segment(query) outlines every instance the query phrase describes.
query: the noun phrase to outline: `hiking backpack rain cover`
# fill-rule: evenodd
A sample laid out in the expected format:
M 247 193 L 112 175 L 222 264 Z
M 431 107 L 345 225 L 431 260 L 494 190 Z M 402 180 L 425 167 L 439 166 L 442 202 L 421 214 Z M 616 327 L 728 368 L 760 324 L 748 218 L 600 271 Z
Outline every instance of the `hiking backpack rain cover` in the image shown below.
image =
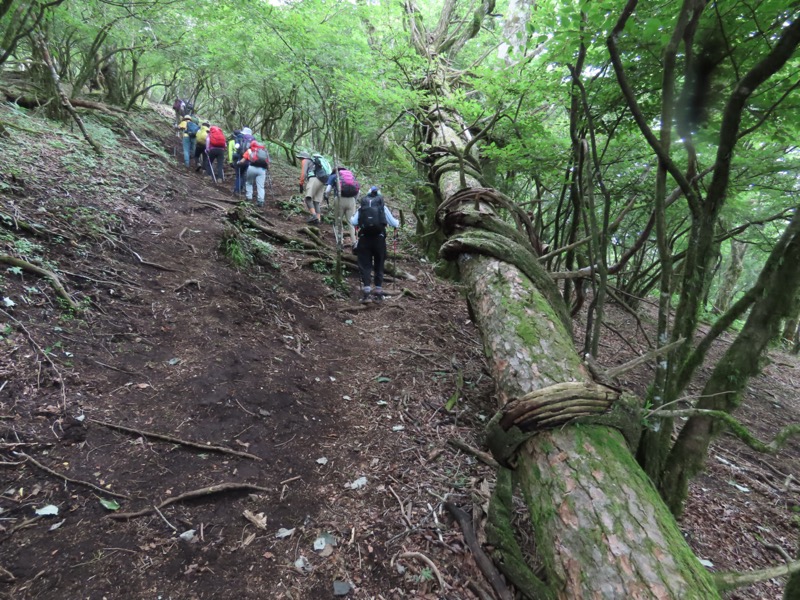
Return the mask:
M 341 197 L 350 198 L 354 198 L 359 195 L 360 185 L 352 172 L 346 169 L 340 169 L 339 171 L 340 193 Z
M 382 196 L 379 195 L 375 196 L 366 196 L 362 198 L 359 213 L 358 225 L 361 233 L 367 235 L 384 233 L 387 222 L 384 210 L 384 201 Z
M 314 167 L 314 176 L 324 183 L 326 183 L 329 175 L 331 174 L 331 167 L 328 161 L 323 157 L 319 155 L 314 155 L 312 159 Z
M 208 137 L 208 143 L 209 147 L 220 148 L 224 148 L 226 145 L 226 139 L 224 134 L 222 130 L 217 126 L 211 126 L 209 130 Z

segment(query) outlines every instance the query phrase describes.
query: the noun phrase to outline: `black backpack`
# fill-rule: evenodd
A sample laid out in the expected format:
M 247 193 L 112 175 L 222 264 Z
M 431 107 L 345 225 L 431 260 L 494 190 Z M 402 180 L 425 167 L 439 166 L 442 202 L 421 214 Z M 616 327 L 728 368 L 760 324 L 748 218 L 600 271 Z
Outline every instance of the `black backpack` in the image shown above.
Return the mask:
M 328 178 L 331 173 L 331 166 L 325 158 L 319 155 L 315 155 L 312 157 L 313 165 L 313 175 L 318 178 L 321 182 L 326 183 Z
M 380 234 L 384 233 L 387 222 L 385 214 L 383 197 L 381 195 L 371 196 L 367 195 L 362 198 L 359 213 L 358 225 L 361 234 L 369 235 Z

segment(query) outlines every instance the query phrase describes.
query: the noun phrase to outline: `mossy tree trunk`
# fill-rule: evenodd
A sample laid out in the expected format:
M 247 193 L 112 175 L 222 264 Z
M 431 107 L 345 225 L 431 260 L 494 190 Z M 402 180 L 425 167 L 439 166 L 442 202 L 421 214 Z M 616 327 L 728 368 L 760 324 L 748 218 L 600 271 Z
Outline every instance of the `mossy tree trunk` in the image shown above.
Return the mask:
M 485 187 L 475 145 L 481 134 L 471 133 L 447 99 L 449 87 L 458 83 L 447 70 L 448 28 L 443 17 L 435 29 L 427 30 L 411 0 L 406 3 L 407 24 L 415 48 L 436 66 L 420 87 L 428 92 L 428 105 L 416 115 L 423 125 L 421 150 L 426 156 L 428 186 L 432 193 L 425 200 L 438 208 L 417 206 L 418 212 L 436 216 L 435 222 L 428 221 L 424 235 L 436 230 L 445 240 L 438 255 L 457 267 L 474 320 L 480 331 L 497 392 L 498 412 L 489 426 L 487 442 L 500 465 L 487 527 L 492 556 L 504 574 L 526 598 L 629 598 L 713 599 L 721 597 L 710 576 L 689 549 L 672 515 L 631 453 L 641 428 L 639 400 L 592 382 L 573 344 L 568 310 L 557 288 L 536 257 L 541 248 L 528 215 L 500 193 Z M 545 574 L 539 577 L 525 561 L 510 516 L 510 505 L 515 486 L 527 502 L 538 555 Z M 500 215 L 510 215 L 516 223 L 510 225 Z M 491 5 L 485 1 L 475 15 Z
M 686 544 L 670 512 L 632 455 L 624 437 L 616 428 L 588 422 L 539 432 L 519 446 L 512 459 L 515 466 L 511 475 L 528 504 L 538 552 L 545 567 L 546 579 L 538 582 L 514 557 L 514 532 L 509 523 L 494 522 L 490 540 L 496 548 L 495 557 L 504 572 L 528 597 L 581 598 L 719 598 L 711 579 Z M 480 329 L 496 388 L 501 411 L 516 399 L 563 382 L 590 383 L 590 379 L 579 358 L 562 315 L 566 312 L 557 292 L 544 271 L 532 277 L 511 261 L 482 253 L 476 232 L 470 227 L 447 228 L 453 235 L 442 250 L 457 263 L 475 322 Z M 444 223 L 468 221 L 473 205 L 456 204 L 444 215 Z M 494 219 L 491 206 L 481 204 L 478 210 L 483 220 Z M 535 259 L 523 266 L 525 271 L 536 268 Z M 471 237 L 476 245 L 465 247 Z M 491 244 L 482 244 L 488 253 Z

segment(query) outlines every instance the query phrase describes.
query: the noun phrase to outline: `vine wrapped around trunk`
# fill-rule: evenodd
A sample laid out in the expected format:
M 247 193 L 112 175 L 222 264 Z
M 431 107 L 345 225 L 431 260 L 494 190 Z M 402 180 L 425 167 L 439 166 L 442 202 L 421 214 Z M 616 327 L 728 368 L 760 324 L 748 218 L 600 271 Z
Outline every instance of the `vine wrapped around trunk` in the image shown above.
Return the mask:
M 499 231 L 512 228 L 500 220 L 494 208 L 504 203 L 492 190 L 464 188 L 455 193 L 439 208 L 439 223 L 449 238 L 440 254 L 457 263 L 475 322 L 480 329 L 500 404 L 500 412 L 491 425 L 490 444 L 499 463 L 514 466 L 512 472 L 502 466 L 490 516 L 489 541 L 495 548 L 494 557 L 503 572 L 527 597 L 578 598 L 695 598 L 704 600 L 720 597 L 710 576 L 689 549 L 667 507 L 634 459 L 622 431 L 638 431 L 637 410 L 628 396 L 592 382 L 573 345 L 566 309 L 552 281 L 538 264 L 530 238 L 514 230 L 502 244 Z M 512 482 L 518 485 L 530 511 L 538 552 L 544 565 L 545 580 L 538 579 L 524 562 L 507 515 Z

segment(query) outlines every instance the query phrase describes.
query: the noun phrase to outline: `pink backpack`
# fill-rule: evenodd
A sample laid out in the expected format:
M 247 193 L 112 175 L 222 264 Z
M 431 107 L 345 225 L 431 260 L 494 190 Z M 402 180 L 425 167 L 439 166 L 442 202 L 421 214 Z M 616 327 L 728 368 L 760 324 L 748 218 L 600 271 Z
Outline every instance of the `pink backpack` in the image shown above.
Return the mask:
M 346 169 L 339 169 L 340 195 L 348 198 L 357 196 L 360 190 L 360 185 L 352 172 Z

